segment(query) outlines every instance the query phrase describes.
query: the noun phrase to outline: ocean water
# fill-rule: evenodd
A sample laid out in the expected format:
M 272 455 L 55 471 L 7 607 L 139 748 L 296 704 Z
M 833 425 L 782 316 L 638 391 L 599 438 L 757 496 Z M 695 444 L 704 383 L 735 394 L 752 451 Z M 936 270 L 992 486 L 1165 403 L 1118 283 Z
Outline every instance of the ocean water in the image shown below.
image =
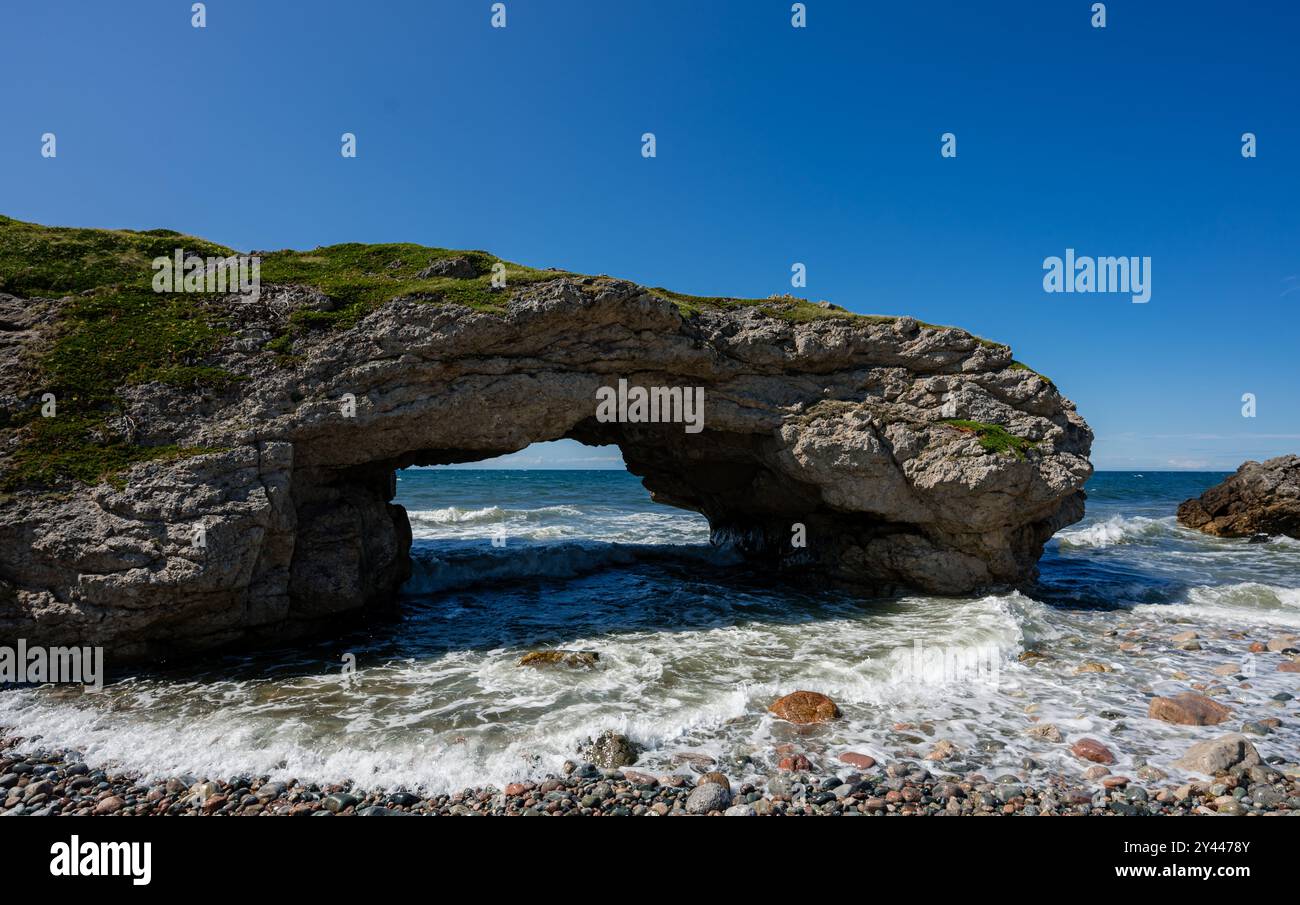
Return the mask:
M 1260 544 L 1211 538 L 1177 527 L 1174 509 L 1224 476 L 1210 473 L 1098 473 L 1089 484 L 1088 517 L 1050 542 L 1036 588 L 956 599 L 916 595 L 883 601 L 753 574 L 728 553 L 710 548 L 703 518 L 652 503 L 637 479 L 622 471 L 513 471 L 417 469 L 401 472 L 398 499 L 411 513 L 415 566 L 399 619 L 286 650 L 213 658 L 184 668 L 120 676 L 99 694 L 54 687 L 0 691 L 0 726 L 153 776 L 254 774 L 441 791 L 555 772 L 582 740 L 610 728 L 643 746 L 639 769 L 682 772 L 716 761 L 736 780 L 768 774 L 790 744 L 826 768 L 848 750 L 886 759 L 924 756 L 940 738 L 958 745 L 946 769 L 1078 775 L 1085 766 L 1069 754 L 1069 740 L 1088 735 L 1112 747 L 1122 773 L 1149 762 L 1178 777 L 1170 763 L 1193 742 L 1239 728 L 1242 721 L 1277 716 L 1284 726 L 1257 743 L 1264 756 L 1300 757 L 1300 727 L 1295 702 L 1272 700 L 1281 691 L 1297 692 L 1295 674 L 1276 673 L 1277 654 L 1249 656 L 1248 643 L 1300 628 L 1300 542 L 1283 538 Z M 1235 711 L 1225 727 L 1173 726 L 1146 718 L 1149 695 L 1187 690 L 1204 685 Z M 844 719 L 808 730 L 775 720 L 765 709 L 773 699 L 798 688 L 828 693 L 843 709 Z M 588 669 L 519 667 L 523 653 L 550 648 L 595 651 L 600 662 Z M 1181 651 L 1169 639 L 1188 629 L 1199 633 L 1202 651 Z M 1058 726 L 1065 744 L 1025 734 L 1043 722 Z M 1247 680 L 1213 673 L 1229 663 Z M 1106 672 L 1078 672 L 1084 663 L 1101 663 Z M 1019 659 L 1029 649 L 1046 656 L 1032 663 Z

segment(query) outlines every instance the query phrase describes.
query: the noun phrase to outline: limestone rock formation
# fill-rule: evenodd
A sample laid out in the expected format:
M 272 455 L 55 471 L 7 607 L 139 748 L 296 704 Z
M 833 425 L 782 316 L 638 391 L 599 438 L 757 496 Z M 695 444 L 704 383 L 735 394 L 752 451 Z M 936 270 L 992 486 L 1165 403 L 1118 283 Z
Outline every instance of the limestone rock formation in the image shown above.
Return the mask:
M 149 296 L 147 257 L 201 241 L 165 231 L 140 233 L 47 229 L 0 218 L 0 568 L 0 637 L 107 646 L 121 661 L 293 635 L 389 605 L 409 573 L 410 529 L 395 496 L 395 468 L 486 459 L 559 437 L 617 446 L 655 500 L 706 515 L 716 543 L 734 545 L 762 568 L 798 570 L 883 593 L 909 588 L 953 595 L 1029 581 L 1050 535 L 1082 517 L 1092 432 L 1051 382 L 1014 361 L 1010 348 L 906 317 L 866 317 L 783 297 L 750 301 L 685 297 L 619 280 L 508 266 L 506 290 L 490 286 L 491 255 L 408 246 L 335 246 L 310 252 L 265 253 L 260 295 Z M 640 387 L 703 387 L 704 430 L 689 434 L 680 423 L 598 422 L 597 391 L 621 380 Z M 120 243 L 108 275 L 27 260 L 48 242 Z M 58 398 L 58 415 L 37 415 L 47 391 Z M 127 267 L 137 253 L 144 282 Z
M 1300 455 L 1285 455 L 1262 462 L 1247 461 L 1234 474 L 1203 493 L 1200 497 L 1182 502 L 1177 511 L 1178 522 L 1211 535 L 1225 537 L 1242 537 L 1281 534 L 1300 539 Z

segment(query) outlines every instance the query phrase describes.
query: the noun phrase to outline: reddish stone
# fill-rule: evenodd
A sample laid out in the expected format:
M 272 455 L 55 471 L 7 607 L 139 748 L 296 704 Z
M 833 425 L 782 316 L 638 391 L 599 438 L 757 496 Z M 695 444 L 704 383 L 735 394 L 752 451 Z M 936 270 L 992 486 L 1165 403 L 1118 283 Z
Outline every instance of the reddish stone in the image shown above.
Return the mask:
M 1128 777 L 1124 776 L 1108 776 L 1103 778 L 1101 783 L 1104 788 L 1109 789 L 1123 788 L 1128 785 L 1130 781 Z
M 1249 650 L 1250 652 L 1259 653 L 1266 652 L 1267 648 L 1266 644 L 1262 642 L 1257 641 L 1250 643 Z
M 1113 754 L 1107 747 L 1097 740 L 1089 738 L 1081 738 L 1071 748 L 1072 753 L 1079 758 L 1095 763 L 1108 765 L 1116 762 Z
M 505 788 L 505 794 L 510 797 L 516 797 L 524 795 L 532 789 L 531 784 L 525 783 L 510 783 Z
M 123 799 L 117 796 L 110 795 L 96 803 L 93 811 L 94 815 L 99 816 L 115 813 L 125 807 L 125 803 Z
M 792 693 L 778 699 L 770 705 L 769 710 L 780 718 L 796 724 L 819 723 L 839 718 L 842 714 L 835 702 L 823 694 L 801 690 Z
M 778 768 L 783 771 L 800 772 L 811 771 L 811 764 L 807 757 L 801 754 L 794 754 L 782 758 L 778 764 Z
M 623 774 L 628 781 L 638 785 L 649 785 L 653 786 L 658 784 L 657 778 L 652 775 L 635 771 L 628 770 L 624 770 Z
M 1288 661 L 1284 661 L 1277 666 L 1277 671 L 1289 673 L 1300 673 L 1300 662 Z
M 1232 712 L 1229 708 L 1204 695 L 1192 693 L 1186 693 L 1171 697 L 1153 697 L 1149 706 L 1149 717 L 1174 724 L 1199 726 L 1216 725 L 1228 719 Z
M 849 765 L 862 769 L 870 769 L 876 765 L 875 759 L 870 756 L 853 752 L 847 752 L 839 755 L 838 760 Z

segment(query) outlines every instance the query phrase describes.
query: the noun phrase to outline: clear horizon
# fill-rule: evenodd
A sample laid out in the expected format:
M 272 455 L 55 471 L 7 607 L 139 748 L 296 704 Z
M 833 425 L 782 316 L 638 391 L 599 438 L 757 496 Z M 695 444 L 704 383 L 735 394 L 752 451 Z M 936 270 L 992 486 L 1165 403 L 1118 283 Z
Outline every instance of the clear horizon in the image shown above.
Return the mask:
M 491 471 L 498 470 L 561 470 L 626 471 L 625 463 L 615 447 L 613 453 L 603 452 L 611 447 L 592 447 L 568 439 L 534 443 L 522 450 L 497 457 L 474 462 L 429 466 L 411 466 L 420 469 L 473 470 Z M 1097 468 L 1096 472 L 1135 473 L 1141 472 L 1160 473 L 1228 473 L 1237 469 L 1111 469 Z

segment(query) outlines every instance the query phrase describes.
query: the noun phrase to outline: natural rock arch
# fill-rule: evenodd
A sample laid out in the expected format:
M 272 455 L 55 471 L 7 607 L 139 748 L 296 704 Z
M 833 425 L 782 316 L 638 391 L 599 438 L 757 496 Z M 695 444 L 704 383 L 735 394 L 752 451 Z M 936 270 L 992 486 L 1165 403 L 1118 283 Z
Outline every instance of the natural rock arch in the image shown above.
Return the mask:
M 410 531 L 402 508 L 392 504 L 394 469 L 411 465 L 476 461 L 567 436 L 592 445 L 615 443 L 656 500 L 704 513 L 718 542 L 736 544 L 761 567 L 800 569 L 882 593 L 907 588 L 952 594 L 1031 580 L 1046 539 L 1082 516 L 1091 432 L 1051 382 L 1012 360 L 1010 348 L 908 318 L 870 318 L 778 300 L 769 306 L 715 304 L 687 312 L 661 293 L 619 280 L 564 275 L 517 289 L 503 313 L 404 297 L 379 305 L 345 329 L 308 331 L 295 338 L 292 362 L 269 354 L 265 346 L 296 311 L 319 302 L 319 294 L 298 286 L 273 286 L 211 360 L 242 379 L 220 392 L 197 394 L 155 381 L 119 388 L 136 442 L 211 450 L 200 455 L 135 464 L 121 488 L 105 482 L 56 496 L 32 494 L 0 510 L 3 634 L 55 643 L 103 644 L 125 659 L 287 637 L 390 603 L 409 572 Z M 596 390 L 621 378 L 639 386 L 702 386 L 705 393 L 705 429 L 689 435 L 680 424 L 605 424 L 595 420 Z M 37 316 L 29 299 L 0 299 L 12 324 Z M 791 546 L 795 523 L 805 526 L 806 547 Z M 356 397 L 355 417 L 343 416 L 344 393 Z M 207 546 L 191 542 L 201 525 Z

